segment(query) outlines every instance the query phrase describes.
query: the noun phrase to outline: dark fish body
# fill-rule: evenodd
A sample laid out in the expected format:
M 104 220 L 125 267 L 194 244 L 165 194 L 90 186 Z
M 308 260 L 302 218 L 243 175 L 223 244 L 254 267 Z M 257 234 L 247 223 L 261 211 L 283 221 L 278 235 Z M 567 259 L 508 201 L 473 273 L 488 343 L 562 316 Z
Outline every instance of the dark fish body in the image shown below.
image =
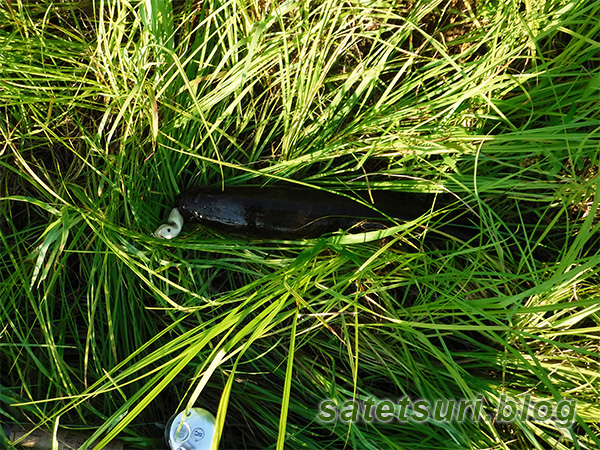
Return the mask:
M 452 206 L 446 210 L 440 211 L 456 199 L 452 197 L 427 194 L 403 193 L 387 191 L 349 192 L 349 197 L 315 189 L 251 186 L 222 189 L 201 188 L 185 192 L 178 197 L 166 223 L 161 225 L 153 234 L 157 238 L 172 239 L 178 236 L 185 221 L 198 222 L 219 231 L 231 232 L 245 236 L 269 239 L 285 239 L 312 238 L 341 230 L 356 232 L 381 229 L 394 224 L 413 220 L 435 210 L 439 215 L 429 228 L 426 237 L 429 242 L 444 242 L 449 238 L 456 238 L 472 245 L 488 245 L 487 237 L 481 234 L 477 216 L 468 208 Z M 533 248 L 533 256 L 543 261 L 552 261 L 556 253 L 549 245 Z M 522 250 L 524 244 L 517 244 L 518 233 L 509 232 L 504 234 L 509 247 Z
M 269 187 L 236 187 L 223 190 L 215 189 L 197 189 L 184 193 L 178 197 L 177 207 L 185 220 L 199 222 L 214 229 L 263 238 L 309 238 L 340 230 L 347 230 L 354 227 L 358 231 L 380 228 L 393 224 L 393 220 L 402 221 L 413 220 L 430 210 L 433 200 L 432 196 L 420 194 L 409 194 L 386 191 L 377 191 L 350 193 L 355 199 L 323 191 L 312 189 Z

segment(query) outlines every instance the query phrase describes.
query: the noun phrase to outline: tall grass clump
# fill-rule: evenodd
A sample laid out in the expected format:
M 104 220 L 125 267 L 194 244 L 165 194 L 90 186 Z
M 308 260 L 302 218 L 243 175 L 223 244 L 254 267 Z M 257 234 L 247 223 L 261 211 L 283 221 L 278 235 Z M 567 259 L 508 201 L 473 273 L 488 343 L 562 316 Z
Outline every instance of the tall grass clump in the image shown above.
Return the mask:
M 485 1 L 241 1 L 49 2 L 0 1 L 0 422 L 53 432 L 78 429 L 89 437 L 82 448 L 101 448 L 117 437 L 133 448 L 164 448 L 163 429 L 170 415 L 195 404 L 216 415 L 221 448 L 600 449 L 598 378 L 600 371 L 599 184 L 600 4 L 598 0 Z M 310 240 L 257 240 L 192 226 L 171 242 L 150 235 L 173 207 L 174 198 L 189 187 L 204 186 L 301 186 L 352 196 L 355 190 L 378 189 L 429 194 L 455 200 L 444 209 L 382 231 L 353 234 L 342 231 Z M 465 421 L 318 421 L 319 406 L 324 399 L 341 408 L 350 401 L 405 399 L 430 401 L 460 399 L 482 402 L 480 416 Z M 555 414 L 542 422 L 524 413 L 507 422 L 495 415 L 506 402 L 524 400 L 574 405 L 572 423 L 561 422 Z M 466 211 L 477 221 L 473 239 L 428 239 L 455 214 Z

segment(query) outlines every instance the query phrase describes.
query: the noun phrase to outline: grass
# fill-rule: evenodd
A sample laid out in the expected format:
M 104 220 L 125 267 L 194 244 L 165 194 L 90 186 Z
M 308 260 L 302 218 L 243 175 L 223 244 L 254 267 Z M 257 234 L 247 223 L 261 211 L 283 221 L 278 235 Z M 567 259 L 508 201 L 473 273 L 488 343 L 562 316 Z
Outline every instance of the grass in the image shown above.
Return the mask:
M 116 436 L 133 448 L 162 448 L 162 426 L 174 412 L 195 404 L 216 414 L 222 448 L 599 449 L 600 417 L 598 385 L 600 328 L 598 189 L 600 68 L 599 0 L 518 2 L 417 1 L 413 2 L 257 1 L 42 2 L 3 2 L 0 13 L 0 420 L 47 429 L 83 429 L 100 448 Z M 192 186 L 297 184 L 341 193 L 366 188 L 454 194 L 456 211 L 469 207 L 479 215 L 481 245 L 452 238 L 432 246 L 423 237 L 445 219 L 435 214 L 376 234 L 335 234 L 314 240 L 254 241 L 205 229 L 189 228 L 175 241 L 159 241 L 150 235 L 170 211 L 175 195 Z M 315 419 L 321 400 L 382 399 L 473 399 L 484 398 L 485 414 L 477 421 L 323 424 Z M 554 418 L 542 424 L 526 418 L 506 424 L 493 419 L 503 397 L 577 402 L 573 426 L 565 428 Z

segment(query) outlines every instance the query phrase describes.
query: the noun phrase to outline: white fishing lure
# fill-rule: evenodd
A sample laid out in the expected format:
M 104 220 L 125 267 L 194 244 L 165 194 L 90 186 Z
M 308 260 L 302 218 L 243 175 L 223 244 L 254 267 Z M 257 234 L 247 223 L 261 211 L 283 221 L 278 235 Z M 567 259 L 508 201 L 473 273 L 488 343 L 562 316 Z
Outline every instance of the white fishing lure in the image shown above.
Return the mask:
M 167 239 L 172 239 L 178 236 L 182 229 L 184 221 L 183 217 L 177 208 L 173 208 L 168 217 L 167 223 L 163 224 L 157 228 L 154 233 L 154 237 L 158 238 Z

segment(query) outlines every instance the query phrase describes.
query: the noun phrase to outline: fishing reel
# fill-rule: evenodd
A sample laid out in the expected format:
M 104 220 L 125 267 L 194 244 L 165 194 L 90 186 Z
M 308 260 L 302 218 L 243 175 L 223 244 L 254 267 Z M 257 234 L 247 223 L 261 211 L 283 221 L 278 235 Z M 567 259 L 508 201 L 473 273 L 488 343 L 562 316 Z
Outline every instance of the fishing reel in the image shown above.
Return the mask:
M 168 422 L 165 431 L 165 438 L 171 450 L 210 450 L 216 437 L 215 428 L 215 417 L 209 412 L 201 408 L 193 407 L 187 413 L 183 411 L 172 416 Z

